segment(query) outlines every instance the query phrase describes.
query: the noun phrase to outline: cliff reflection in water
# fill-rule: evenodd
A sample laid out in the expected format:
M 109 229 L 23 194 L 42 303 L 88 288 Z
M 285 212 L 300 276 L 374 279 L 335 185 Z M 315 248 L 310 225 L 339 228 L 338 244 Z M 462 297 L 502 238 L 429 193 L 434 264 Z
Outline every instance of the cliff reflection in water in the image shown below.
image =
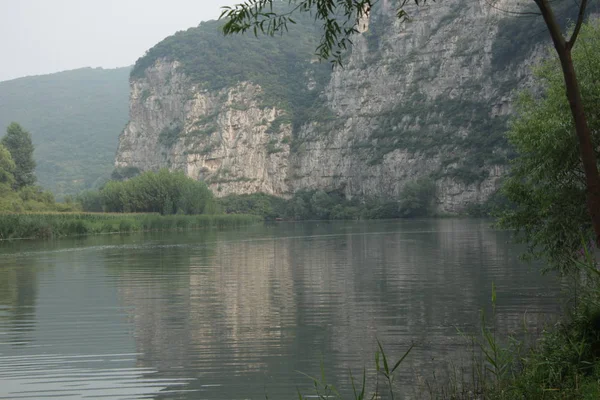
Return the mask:
M 157 368 L 163 377 L 171 376 L 193 378 L 188 389 L 202 391 L 213 398 L 264 397 L 265 391 L 274 396 L 293 396 L 297 387 L 310 387 L 310 383 L 295 371 L 318 374 L 319 362 L 323 362 L 329 374 L 346 380 L 350 367 L 358 374 L 363 365 L 372 369 L 377 337 L 392 355 L 402 354 L 412 342 L 417 344 L 403 371 L 406 382 L 414 381 L 415 374 L 425 377 L 439 365 L 439 358 L 459 360 L 464 352 L 465 340 L 458 335 L 457 328 L 473 332 L 478 325 L 480 307 L 489 307 L 492 281 L 498 288 L 498 327 L 504 332 L 521 328 L 525 313 L 532 324 L 556 311 L 557 288 L 535 270 L 517 262 L 518 249 L 510 243 L 508 233 L 490 230 L 488 221 L 456 220 L 428 220 L 399 222 L 282 224 L 267 228 L 255 238 L 233 237 L 199 238 L 200 243 L 186 239 L 183 244 L 158 243 L 139 252 L 123 251 L 125 262 L 113 270 L 124 307 L 131 310 L 130 319 L 134 326 L 139 366 Z

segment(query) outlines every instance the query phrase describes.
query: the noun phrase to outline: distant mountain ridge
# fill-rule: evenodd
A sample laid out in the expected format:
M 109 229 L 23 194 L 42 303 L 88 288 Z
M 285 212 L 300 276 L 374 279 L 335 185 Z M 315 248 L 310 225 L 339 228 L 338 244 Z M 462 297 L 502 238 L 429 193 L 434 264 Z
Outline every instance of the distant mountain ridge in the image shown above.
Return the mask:
M 118 137 L 128 120 L 129 76 L 132 67 L 114 69 L 84 68 L 45 75 L 32 76 L 0 82 L 0 137 L 12 121 L 18 122 L 31 133 L 36 150 L 34 156 L 37 163 L 36 174 L 40 185 L 52 191 L 60 198 L 98 184 L 109 176 L 113 168 L 113 162 L 118 143 Z

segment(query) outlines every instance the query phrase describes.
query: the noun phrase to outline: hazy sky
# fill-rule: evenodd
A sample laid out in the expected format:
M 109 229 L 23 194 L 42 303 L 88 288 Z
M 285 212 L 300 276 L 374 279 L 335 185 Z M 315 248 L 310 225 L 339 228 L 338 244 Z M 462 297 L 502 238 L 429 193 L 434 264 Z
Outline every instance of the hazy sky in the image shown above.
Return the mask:
M 145 51 L 164 38 L 178 31 L 198 25 L 200 21 L 217 18 L 220 13 L 220 7 L 241 2 L 233 0 L 0 0 L 0 81 L 31 75 L 42 74 L 83 67 L 98 67 L 111 68 L 132 65 Z

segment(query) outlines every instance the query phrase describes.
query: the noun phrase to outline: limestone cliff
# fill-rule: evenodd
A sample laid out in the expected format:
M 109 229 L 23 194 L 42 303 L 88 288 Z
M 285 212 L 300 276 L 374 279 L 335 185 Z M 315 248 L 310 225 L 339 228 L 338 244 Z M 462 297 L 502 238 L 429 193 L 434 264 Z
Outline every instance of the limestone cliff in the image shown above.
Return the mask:
M 383 2 L 370 15 L 370 21 L 364 21 L 342 68 L 325 73 L 309 53 L 294 52 L 303 62 L 294 62 L 297 73 L 277 82 L 281 85 L 296 85 L 278 102 L 271 81 L 264 80 L 274 72 L 240 73 L 239 80 L 232 76 L 233 66 L 227 64 L 222 71 L 229 79 L 219 85 L 212 84 L 221 70 L 195 72 L 171 50 L 180 38 L 176 37 L 154 56 L 140 59 L 131 79 L 130 121 L 120 138 L 115 167 L 136 167 L 143 171 L 165 167 L 184 171 L 193 178 L 205 180 L 217 195 L 263 192 L 288 197 L 300 189 L 339 190 L 349 196 L 398 198 L 404 184 L 426 175 L 436 181 L 439 211 L 460 212 L 467 204 L 484 202 L 496 190 L 501 176 L 506 171 L 507 149 L 503 134 L 510 109 L 511 91 L 527 80 L 530 62 L 539 54 L 539 46 L 519 21 L 490 7 L 485 0 L 458 0 L 431 3 L 411 11 L 412 21 L 399 22 L 394 15 L 393 2 Z M 223 56 L 229 63 L 252 63 L 247 59 L 224 51 Z M 198 53 L 195 63 L 209 63 Z M 296 92 L 303 94 L 302 100 L 294 101 Z
M 262 108 L 257 99 L 262 91 L 260 87 L 247 82 L 214 92 L 199 89 L 177 70 L 177 62 L 161 61 L 146 70 L 146 78 L 132 81 L 130 114 L 131 120 L 121 136 L 116 161 L 116 167 L 134 166 L 142 170 L 154 170 L 164 167 L 185 171 L 188 176 L 208 181 L 217 195 L 263 192 L 271 194 L 288 193 L 287 175 L 291 130 L 289 124 L 268 132 L 271 123 L 283 112 L 274 108 Z

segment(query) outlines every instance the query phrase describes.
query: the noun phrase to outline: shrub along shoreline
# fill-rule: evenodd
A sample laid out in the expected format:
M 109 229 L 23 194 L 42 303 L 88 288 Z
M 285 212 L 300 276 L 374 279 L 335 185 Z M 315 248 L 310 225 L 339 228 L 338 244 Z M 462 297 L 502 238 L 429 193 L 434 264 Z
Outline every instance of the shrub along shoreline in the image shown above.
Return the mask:
M 224 214 L 216 215 L 172 215 L 112 213 L 34 213 L 12 214 L 0 214 L 0 240 L 29 239 L 50 239 L 71 236 L 77 236 L 116 233 L 186 230 L 242 226 L 260 222 L 262 218 L 252 215 L 228 215 Z

